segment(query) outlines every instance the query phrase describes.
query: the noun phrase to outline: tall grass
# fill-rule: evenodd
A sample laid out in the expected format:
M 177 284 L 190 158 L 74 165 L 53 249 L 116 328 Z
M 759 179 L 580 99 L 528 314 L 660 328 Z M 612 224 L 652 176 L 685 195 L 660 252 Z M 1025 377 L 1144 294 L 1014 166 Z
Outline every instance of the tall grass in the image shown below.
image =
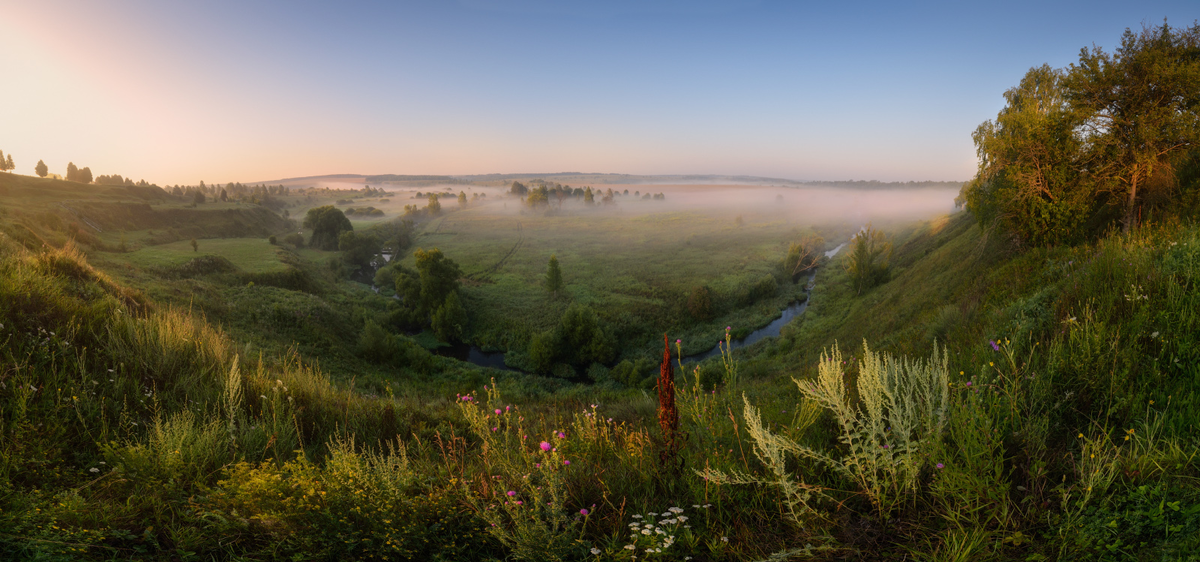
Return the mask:
M 11 559 L 563 559 L 741 559 L 910 557 L 936 559 L 1183 558 L 1200 545 L 1196 415 L 1196 228 L 1181 225 L 1108 238 L 1090 246 L 989 257 L 976 229 L 951 223 L 897 234 L 893 278 L 859 298 L 836 266 L 823 273 L 810 313 L 781 339 L 728 353 L 676 380 L 683 472 L 661 469 L 662 439 L 649 392 L 612 385 L 581 386 L 517 375 L 488 377 L 433 357 L 420 379 L 385 337 L 366 338 L 362 349 L 396 365 L 387 381 L 335 380 L 308 355 L 252 352 L 193 309 L 163 306 L 95 270 L 76 248 L 30 250 L 0 236 L 0 557 Z M 833 339 L 869 335 L 873 346 L 844 357 Z M 928 352 L 934 334 L 947 339 L 927 360 L 898 359 Z

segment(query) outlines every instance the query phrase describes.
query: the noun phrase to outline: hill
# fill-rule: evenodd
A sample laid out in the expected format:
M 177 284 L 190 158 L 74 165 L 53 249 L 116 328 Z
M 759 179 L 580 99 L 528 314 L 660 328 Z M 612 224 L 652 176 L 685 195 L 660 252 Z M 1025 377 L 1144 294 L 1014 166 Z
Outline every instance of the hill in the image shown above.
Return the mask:
M 655 420 L 655 402 L 637 389 L 569 383 L 510 372 L 487 371 L 431 355 L 401 337 L 387 340 L 405 377 L 377 378 L 369 385 L 330 377 L 321 367 L 335 350 L 261 350 L 159 293 L 174 285 L 225 291 L 221 276 L 178 281 L 132 276 L 124 283 L 88 264 L 109 257 L 99 250 L 87 255 L 29 207 L 0 216 L 0 342 L 0 552 L 11 559 L 209 557 L 338 559 L 384 556 L 400 559 L 586 559 L 592 548 L 613 559 L 649 549 L 713 560 L 757 558 L 788 549 L 826 559 L 890 559 L 913 553 L 974 559 L 1093 557 L 1134 549 L 1153 559 L 1184 557 L 1200 548 L 1195 427 L 1197 391 L 1200 230 L 1190 224 L 1167 224 L 1081 246 L 1014 252 L 962 214 L 894 229 L 890 280 L 858 296 L 851 287 L 845 253 L 820 271 L 810 307 L 782 336 L 679 371 L 676 392 L 683 442 L 672 450 Z M 948 351 L 942 432 L 901 434 L 893 416 L 878 449 L 842 447 L 836 403 L 828 413 L 790 379 L 822 380 L 817 364 L 840 344 L 849 388 L 864 397 L 873 364 L 858 345 L 865 337 L 873 353 L 928 358 L 936 341 Z M 337 317 L 336 283 L 308 305 L 327 319 L 278 320 L 280 329 L 307 329 Z M 121 194 L 88 195 L 73 185 L 51 185 L 72 197 L 120 203 Z M 629 536 L 625 529 L 648 522 L 669 533 Z M 28 230 L 47 243 L 43 247 L 8 233 Z M 832 464 L 806 453 L 783 464 L 784 452 L 816 451 Z

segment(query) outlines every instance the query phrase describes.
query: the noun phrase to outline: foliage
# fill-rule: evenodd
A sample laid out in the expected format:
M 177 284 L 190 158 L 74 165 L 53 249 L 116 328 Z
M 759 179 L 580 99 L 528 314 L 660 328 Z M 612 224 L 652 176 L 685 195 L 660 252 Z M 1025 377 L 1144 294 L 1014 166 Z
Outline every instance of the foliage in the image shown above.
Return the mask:
M 40 159 L 35 167 L 35 173 L 40 177 L 46 178 L 48 172 L 48 168 L 41 159 Z
M 545 279 L 546 290 L 553 294 L 557 294 L 562 289 L 563 285 L 562 276 L 558 261 L 555 255 L 551 255 L 548 261 Z
M 996 223 L 1016 235 L 1019 244 L 1036 245 L 1077 242 L 1103 233 L 1118 217 L 1127 231 L 1140 220 L 1143 210 L 1172 214 L 1171 205 L 1178 200 L 1176 169 L 1200 141 L 1200 64 L 1193 53 L 1200 48 L 1200 25 L 1175 30 L 1165 23 L 1161 27 L 1125 32 L 1119 48 L 1111 55 L 1098 48 L 1081 50 L 1078 63 L 1064 69 L 1053 69 L 1046 65 L 1030 69 L 1018 86 L 1005 93 L 1006 105 L 994 121 L 983 122 L 973 135 L 980 161 L 978 175 L 964 187 L 959 199 L 985 225 Z
M 529 191 L 524 203 L 531 208 L 536 209 L 540 207 L 545 207 L 549 205 L 549 194 L 545 185 L 539 185 L 539 186 Z
M 892 251 L 891 243 L 887 241 L 886 235 L 868 225 L 851 239 L 852 246 L 844 267 L 851 277 L 855 291 L 858 295 L 887 280 L 889 269 L 889 261 Z
M 304 227 L 312 230 L 308 246 L 323 250 L 334 250 L 338 249 L 339 238 L 343 232 L 353 231 L 353 227 L 342 211 L 331 205 L 319 206 L 308 210 L 302 223 Z
M 374 234 L 358 233 L 351 231 L 341 232 L 338 241 L 338 248 L 342 253 L 342 259 L 348 265 L 356 269 L 362 270 L 371 268 L 374 261 L 382 249 L 382 243 Z
M 825 250 L 825 240 L 819 236 L 810 236 L 790 244 L 788 252 L 782 263 L 784 273 L 790 278 L 792 283 L 798 283 L 804 273 L 813 269 L 819 264 Z
M 461 339 L 468 322 L 467 314 L 461 303 L 457 292 L 452 292 L 447 295 L 444 304 L 435 311 L 431 320 L 431 327 L 438 338 L 444 341 L 455 341 Z
M 756 444 L 756 453 L 773 472 L 774 481 L 788 495 L 788 504 L 794 517 L 801 521 L 813 508 L 809 503 L 819 491 L 803 483 L 779 482 L 786 476 L 783 454 L 788 452 L 828 467 L 852 482 L 868 497 L 880 516 L 885 517 L 899 505 L 915 498 L 920 472 L 931 463 L 927 451 L 937 450 L 945 424 L 949 397 L 949 377 L 946 352 L 939 355 L 936 345 L 930 361 L 910 361 L 872 352 L 864 341 L 863 356 L 859 363 L 855 393 L 862 404 L 861 408 L 850 400 L 843 378 L 843 359 L 837 346 L 822 356 L 817 381 L 794 380 L 805 399 L 831 412 L 840 430 L 837 438 L 846 448 L 845 456 L 838 458 L 763 430 L 756 411 L 747 402 L 745 417 Z M 706 478 L 721 483 L 755 483 L 763 481 L 747 474 L 707 471 L 700 473 Z M 801 404 L 803 426 L 797 429 L 801 432 L 817 418 L 812 407 Z
M 429 216 L 437 216 L 441 211 L 441 207 L 438 195 L 434 193 L 430 193 L 428 196 L 428 201 L 426 211 Z
M 692 317 L 700 321 L 710 321 L 714 316 L 712 291 L 706 284 L 695 288 L 689 296 L 687 303 L 687 308 Z

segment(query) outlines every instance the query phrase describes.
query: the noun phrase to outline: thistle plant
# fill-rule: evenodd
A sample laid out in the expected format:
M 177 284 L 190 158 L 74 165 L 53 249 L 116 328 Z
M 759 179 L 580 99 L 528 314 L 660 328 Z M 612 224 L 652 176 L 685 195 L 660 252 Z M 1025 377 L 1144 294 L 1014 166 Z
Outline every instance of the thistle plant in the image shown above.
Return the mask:
M 569 460 L 560 449 L 568 437 L 561 431 L 555 431 L 544 439 L 532 438 L 526 432 L 524 420 L 515 407 L 503 404 L 494 380 L 486 389 L 487 397 L 482 405 L 472 395 L 460 396 L 458 404 L 472 432 L 482 441 L 480 453 L 485 475 L 475 483 L 477 489 L 468 494 L 478 515 L 489 524 L 488 531 L 509 548 L 517 559 L 544 560 L 561 560 L 577 545 L 584 516 L 567 511 L 566 471 L 571 469 Z

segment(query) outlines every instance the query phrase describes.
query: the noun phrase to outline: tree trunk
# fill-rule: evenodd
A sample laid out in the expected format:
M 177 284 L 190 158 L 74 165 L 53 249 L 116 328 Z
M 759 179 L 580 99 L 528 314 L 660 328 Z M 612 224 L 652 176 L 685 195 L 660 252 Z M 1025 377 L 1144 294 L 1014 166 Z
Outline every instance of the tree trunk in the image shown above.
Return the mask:
M 1131 174 L 1130 192 L 1127 206 L 1126 215 L 1123 226 L 1123 231 L 1128 234 L 1136 225 L 1137 212 L 1136 211 L 1136 197 L 1139 172 L 1136 166 L 1132 175 Z

